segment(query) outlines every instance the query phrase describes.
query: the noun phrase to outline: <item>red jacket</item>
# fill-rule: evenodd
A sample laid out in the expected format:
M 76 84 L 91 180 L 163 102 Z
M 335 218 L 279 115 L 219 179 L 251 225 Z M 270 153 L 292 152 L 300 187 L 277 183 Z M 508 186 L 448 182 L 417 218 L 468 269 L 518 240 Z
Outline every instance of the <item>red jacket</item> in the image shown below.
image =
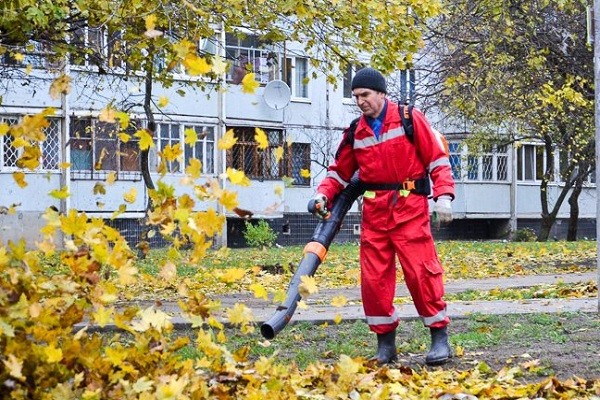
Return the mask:
M 360 118 L 355 131 L 353 148 L 347 140 L 349 130 L 345 129 L 343 139 L 338 149 L 334 163 L 329 166 L 327 175 L 317 188 L 317 192 L 324 194 L 330 201 L 334 200 L 338 193 L 346 186 L 357 170 L 361 181 L 368 183 L 401 183 L 408 179 L 412 180 L 424 177 L 428 172 L 433 184 L 433 198 L 446 194 L 454 198 L 454 186 L 449 159 L 438 134 L 433 131 L 423 114 L 418 109 L 413 109 L 414 144 L 407 138 L 404 132 L 396 103 L 386 100 L 387 104 L 385 116 L 379 139 L 375 137 L 364 116 Z M 375 191 L 375 196 L 364 196 L 363 209 L 363 223 L 368 225 L 390 227 L 390 223 L 400 223 L 409 219 L 417 213 L 422 214 L 427 212 L 427 203 L 422 195 L 411 194 L 403 198 L 396 190 Z

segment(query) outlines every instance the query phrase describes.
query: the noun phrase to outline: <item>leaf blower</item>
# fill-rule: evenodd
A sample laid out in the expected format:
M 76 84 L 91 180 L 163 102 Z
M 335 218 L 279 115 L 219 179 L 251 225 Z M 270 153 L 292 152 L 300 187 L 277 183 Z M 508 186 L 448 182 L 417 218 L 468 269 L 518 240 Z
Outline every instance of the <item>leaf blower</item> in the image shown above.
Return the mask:
M 318 212 L 323 218 L 317 225 L 310 242 L 305 246 L 302 258 L 288 288 L 285 301 L 278 307 L 272 317 L 261 325 L 261 335 L 267 339 L 273 339 L 288 323 L 291 319 L 301 298 L 299 291 L 302 276 L 313 276 L 325 257 L 331 243 L 338 232 L 345 216 L 356 199 L 365 192 L 365 185 L 355 176 L 344 190 L 340 192 L 333 204 L 331 210 L 321 209 L 316 211 L 314 202 L 309 203 L 308 211 L 312 213 Z

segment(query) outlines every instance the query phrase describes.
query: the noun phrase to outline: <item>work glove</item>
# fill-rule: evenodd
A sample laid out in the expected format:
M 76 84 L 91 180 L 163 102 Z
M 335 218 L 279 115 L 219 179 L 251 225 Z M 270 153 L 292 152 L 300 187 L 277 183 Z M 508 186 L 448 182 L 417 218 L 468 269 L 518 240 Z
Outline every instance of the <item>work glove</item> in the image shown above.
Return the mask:
M 327 198 L 324 194 L 318 193 L 309 201 L 308 206 L 308 211 L 319 218 L 323 219 L 327 219 L 329 216 L 329 211 L 327 208 L 327 202 L 328 202 Z
M 441 225 L 445 225 L 450 223 L 453 219 L 451 203 L 452 197 L 448 195 L 440 195 L 436 200 L 434 207 L 434 211 L 433 218 L 437 228 Z

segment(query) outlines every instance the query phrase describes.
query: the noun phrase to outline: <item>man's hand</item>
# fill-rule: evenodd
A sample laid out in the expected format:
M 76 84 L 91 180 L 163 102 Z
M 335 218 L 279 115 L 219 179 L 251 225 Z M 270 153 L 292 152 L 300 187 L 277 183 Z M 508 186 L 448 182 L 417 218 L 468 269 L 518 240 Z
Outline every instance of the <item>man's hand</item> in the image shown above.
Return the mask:
M 314 198 L 309 201 L 308 206 L 308 211 L 319 218 L 326 219 L 329 217 L 329 211 L 327 208 L 327 200 L 326 196 L 320 193 L 317 193 Z
M 438 225 L 438 229 L 440 224 L 443 225 L 449 224 L 453 219 L 451 203 L 452 199 L 450 195 L 440 195 L 436 200 L 434 207 L 434 220 Z

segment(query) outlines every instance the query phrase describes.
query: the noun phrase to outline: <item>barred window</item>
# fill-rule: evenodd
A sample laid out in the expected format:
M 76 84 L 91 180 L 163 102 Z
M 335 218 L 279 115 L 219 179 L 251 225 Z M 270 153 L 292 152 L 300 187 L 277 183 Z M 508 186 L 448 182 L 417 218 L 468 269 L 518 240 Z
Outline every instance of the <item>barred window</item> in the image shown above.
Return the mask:
M 459 142 L 448 142 L 449 150 L 449 157 L 451 165 L 453 180 L 459 180 L 462 178 L 461 155 L 461 146 Z
M 310 170 L 310 152 L 311 148 L 309 143 L 292 143 L 289 153 L 287 167 L 288 172 L 287 175 L 293 178 L 292 185 L 307 186 L 310 184 L 310 178 L 301 176 L 301 169 Z
M 302 177 L 301 170 L 310 168 L 310 143 L 293 143 L 289 145 L 284 142 L 284 131 L 276 129 L 264 129 L 269 141 L 269 146 L 264 150 L 258 148 L 258 144 L 255 140 L 255 127 L 237 127 L 233 129 L 238 142 L 227 152 L 227 166 L 243 171 L 250 179 L 267 180 L 276 180 L 286 177 L 293 178 L 292 185 L 309 185 L 309 179 Z M 276 154 L 279 148 L 283 148 L 284 153 L 279 161 Z
M 41 152 L 40 169 L 47 170 L 56 170 L 60 161 L 61 150 L 60 143 L 60 135 L 61 129 L 60 120 L 56 118 L 48 118 L 49 125 L 44 131 L 46 138 L 43 142 L 40 142 Z M 17 162 L 22 153 L 22 149 L 13 147 L 13 136 L 9 134 L 0 136 L 0 168 L 5 169 L 18 169 Z M 17 125 L 22 118 L 18 116 L 0 116 L 0 123 L 5 123 L 10 126 Z

